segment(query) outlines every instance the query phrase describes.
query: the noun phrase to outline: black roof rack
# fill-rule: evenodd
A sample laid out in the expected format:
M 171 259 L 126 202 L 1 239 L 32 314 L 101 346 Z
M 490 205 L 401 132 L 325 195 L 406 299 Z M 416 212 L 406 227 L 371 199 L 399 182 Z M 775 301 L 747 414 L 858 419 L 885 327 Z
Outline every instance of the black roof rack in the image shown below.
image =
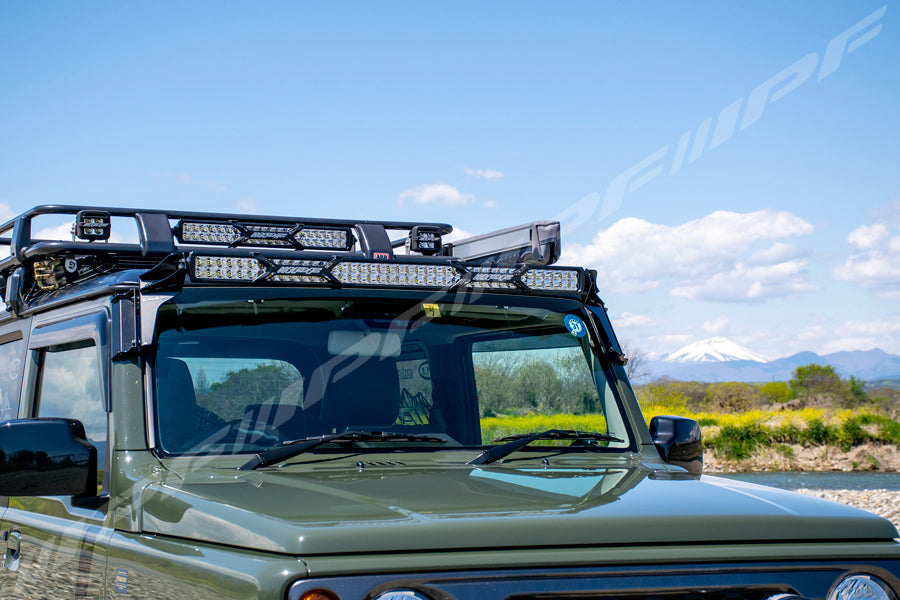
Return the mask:
M 560 256 L 559 223 L 541 221 L 444 244 L 441 238 L 454 230 L 449 224 L 437 223 L 304 218 L 273 216 L 86 206 L 44 205 L 32 209 L 0 225 L 0 247 L 8 246 L 10 255 L 0 261 L 0 289 L 5 289 L 7 308 L 16 314 L 56 297 L 76 298 L 71 284 L 92 281 L 98 286 L 113 280 L 100 275 L 139 269 L 134 279 L 156 287 L 184 285 L 186 273 L 193 284 L 267 284 L 403 288 L 489 289 L 502 292 L 584 294 L 589 287 L 583 269 L 545 268 Z M 35 218 L 48 215 L 74 215 L 71 241 L 33 238 L 32 225 Z M 132 219 L 136 226 L 137 242 L 112 242 L 115 218 Z M 402 239 L 390 240 L 390 231 L 406 233 Z M 394 249 L 405 246 L 407 254 L 395 255 Z M 66 293 L 56 293 L 65 286 Z
M 233 243 L 223 244 L 232 247 L 243 246 L 264 247 L 264 244 L 248 243 L 254 234 L 265 234 L 264 228 L 280 229 L 284 239 L 292 232 L 307 229 L 348 230 L 360 241 L 361 251 L 367 256 L 379 251 L 390 253 L 394 243 L 386 239 L 386 230 L 400 230 L 427 229 L 443 235 L 451 233 L 453 229 L 450 224 L 412 222 L 328 219 L 220 213 L 87 206 L 43 205 L 34 208 L 0 225 L 0 246 L 10 246 L 10 257 L 0 262 L 0 272 L 24 263 L 29 259 L 56 253 L 80 253 L 123 256 L 164 257 L 178 250 L 176 240 L 189 245 L 192 241 L 183 239 L 183 222 L 191 223 L 227 225 L 238 229 L 238 235 Z M 65 241 L 36 239 L 32 237 L 32 222 L 35 217 L 47 215 L 79 215 L 79 213 L 104 214 L 108 217 L 120 217 L 133 218 L 137 224 L 138 243 L 111 243 L 97 244 L 92 241 Z M 282 247 L 298 250 L 311 248 L 295 238 L 295 242 Z M 170 220 L 180 221 L 173 228 L 170 224 Z M 195 244 L 205 245 L 203 241 L 196 240 Z

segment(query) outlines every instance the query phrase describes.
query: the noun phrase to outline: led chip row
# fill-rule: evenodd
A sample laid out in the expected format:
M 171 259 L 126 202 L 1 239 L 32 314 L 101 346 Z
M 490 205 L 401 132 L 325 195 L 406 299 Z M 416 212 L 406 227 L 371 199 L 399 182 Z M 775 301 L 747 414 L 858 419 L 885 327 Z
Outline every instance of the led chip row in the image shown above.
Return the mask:
M 194 278 L 204 280 L 235 281 L 252 281 L 265 274 L 266 270 L 259 260 L 253 258 L 231 257 L 219 257 L 199 256 L 194 259 Z
M 554 269 L 534 268 L 527 271 L 521 278 L 522 282 L 529 288 L 535 290 L 558 291 L 579 291 L 579 275 L 578 271 L 570 269 Z
M 305 248 L 324 249 L 348 249 L 348 231 L 341 229 L 326 229 L 304 228 L 297 232 L 294 236 L 298 243 Z
M 393 263 L 375 263 L 343 262 L 334 268 L 333 273 L 336 278 L 343 283 L 354 285 L 398 286 L 409 287 L 435 287 L 440 288 L 449 287 L 459 282 L 460 276 L 459 272 L 451 266 Z
M 229 244 L 243 237 L 241 232 L 234 226 L 227 224 L 203 223 L 183 222 L 181 229 L 181 237 L 184 242 L 192 243 L 220 243 Z

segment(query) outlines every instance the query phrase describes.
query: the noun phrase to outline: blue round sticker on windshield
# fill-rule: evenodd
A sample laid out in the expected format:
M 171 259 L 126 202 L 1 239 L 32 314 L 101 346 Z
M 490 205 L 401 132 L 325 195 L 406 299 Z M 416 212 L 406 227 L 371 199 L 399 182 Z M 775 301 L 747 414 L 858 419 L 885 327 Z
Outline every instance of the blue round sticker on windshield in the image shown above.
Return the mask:
M 582 337 L 586 334 L 586 327 L 582 319 L 574 315 L 567 315 L 564 319 L 564 324 L 568 330 L 573 336 Z

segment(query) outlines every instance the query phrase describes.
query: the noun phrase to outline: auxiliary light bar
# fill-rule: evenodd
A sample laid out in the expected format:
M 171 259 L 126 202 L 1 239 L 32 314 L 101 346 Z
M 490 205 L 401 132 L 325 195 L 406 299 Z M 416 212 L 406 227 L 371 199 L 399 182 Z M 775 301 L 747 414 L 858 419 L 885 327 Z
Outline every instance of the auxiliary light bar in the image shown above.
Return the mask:
M 321 250 L 338 250 L 349 251 L 356 241 L 348 228 L 307 227 L 300 224 L 270 225 L 246 224 L 233 221 L 226 223 L 205 222 L 182 220 L 174 227 L 174 232 L 180 243 L 234 246 L 255 246 Z
M 247 283 L 255 282 L 373 287 L 389 287 L 447 289 L 485 289 L 502 291 L 577 292 L 582 290 L 584 277 L 581 269 L 567 268 L 473 266 L 461 264 L 440 264 L 345 260 L 305 260 L 262 257 L 240 257 L 192 255 L 188 262 L 191 279 L 201 282 L 224 282 Z

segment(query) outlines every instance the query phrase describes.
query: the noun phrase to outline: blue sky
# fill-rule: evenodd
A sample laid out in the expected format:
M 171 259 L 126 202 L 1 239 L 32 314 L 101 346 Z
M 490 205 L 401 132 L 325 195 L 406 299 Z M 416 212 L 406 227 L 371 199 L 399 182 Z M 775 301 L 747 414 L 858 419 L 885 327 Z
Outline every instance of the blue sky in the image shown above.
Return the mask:
M 599 269 L 601 292 L 622 339 L 654 356 L 715 334 L 728 337 L 771 359 L 807 349 L 818 352 L 875 348 L 900 354 L 900 117 L 900 38 L 896 6 L 863 0 L 852 2 L 451 3 L 200 2 L 168 3 L 0 3 L 0 218 L 45 202 L 238 211 L 318 217 L 446 221 L 471 234 L 533 220 L 561 218 L 566 226 L 564 260 Z

